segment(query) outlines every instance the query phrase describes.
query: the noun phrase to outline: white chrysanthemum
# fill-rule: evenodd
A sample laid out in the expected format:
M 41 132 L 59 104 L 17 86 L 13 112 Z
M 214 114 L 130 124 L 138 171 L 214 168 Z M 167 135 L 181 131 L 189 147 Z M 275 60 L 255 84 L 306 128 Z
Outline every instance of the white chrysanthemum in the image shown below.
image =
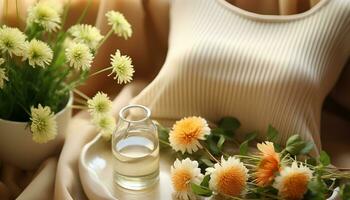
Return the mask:
M 27 43 L 25 48 L 23 56 L 23 60 L 28 60 L 29 63 L 32 67 L 39 66 L 43 68 L 51 63 L 53 56 L 53 52 L 49 46 L 45 43 L 41 41 L 34 39 L 31 40 L 31 41 Z
M 93 26 L 85 24 L 77 24 L 79 25 L 72 26 L 69 30 L 69 32 L 73 38 L 73 42 L 74 41 L 79 43 L 80 42 L 85 44 L 89 46 L 89 48 L 94 49 L 96 49 L 103 37 L 100 33 L 100 30 Z
M 205 136 L 210 134 L 210 128 L 209 128 L 206 120 L 200 117 L 186 117 L 175 123 L 172 129 L 169 134 L 169 141 L 172 148 L 176 151 L 180 151 L 183 153 L 187 152 L 190 153 L 195 152 L 200 148 L 202 148 L 201 143 L 200 145 L 199 140 L 206 140 Z
M 89 110 L 92 116 L 97 116 L 106 114 L 110 112 L 112 107 L 112 103 L 108 96 L 104 93 L 103 92 L 99 92 L 91 99 L 90 99 L 87 101 Z
M 279 192 L 279 194 L 282 198 L 287 199 L 292 199 L 294 200 L 303 199 L 304 194 L 307 192 L 307 187 L 309 182 L 312 178 L 313 171 L 307 167 L 301 164 L 298 166 L 297 162 L 295 160 L 290 167 L 285 167 L 280 173 L 280 175 L 275 178 L 275 181 L 273 185 Z
M 111 25 L 114 32 L 116 34 L 120 37 L 122 37 L 125 39 L 131 37 L 132 33 L 132 31 L 131 26 L 122 13 L 114 11 L 110 11 L 106 13 L 107 21 L 108 19 L 108 24 Z
M 198 166 L 198 162 L 196 161 L 192 161 L 188 158 L 185 159 L 180 161 L 181 160 L 176 159 L 176 160 L 171 168 L 171 179 L 173 187 L 175 191 L 175 195 L 177 199 L 186 200 L 192 199 L 196 199 L 196 197 L 191 188 L 191 183 L 200 184 L 203 178 L 203 176 L 199 167 Z
M 93 120 L 92 121 L 97 128 L 100 133 L 104 139 L 108 140 L 110 139 L 112 135 L 115 130 L 116 126 L 116 122 L 114 117 L 109 115 L 101 115 L 99 116 L 94 116 Z
M 66 50 L 65 54 L 66 56 L 67 61 L 71 67 L 73 67 L 76 69 L 86 70 L 90 69 L 93 58 L 93 56 L 88 46 L 84 44 L 80 43 L 72 43 Z
M 25 35 L 17 28 L 13 28 L 5 26 L 3 26 L 0 30 L 0 48 L 2 53 L 6 53 L 10 55 L 12 57 L 13 54 L 17 56 L 21 56 L 23 54 L 24 46 L 25 48 L 25 43 L 26 35 Z
M 8 77 L 7 77 L 5 69 L 1 68 L 0 69 L 0 89 L 3 89 L 5 85 L 5 82 L 8 81 Z
M 244 194 L 246 188 L 248 177 L 248 170 L 240 160 L 234 157 L 230 157 L 226 160 L 221 157 L 221 163 L 217 163 L 211 168 L 206 168 L 207 174 L 210 174 L 209 188 L 219 194 L 236 197 Z
M 27 24 L 28 27 L 31 27 L 36 24 L 37 25 L 42 28 L 46 31 L 50 32 L 54 32 L 58 30 L 60 27 L 61 20 L 60 17 L 60 13 L 58 12 L 62 12 L 59 7 L 55 8 L 53 4 L 45 1 L 40 1 L 33 6 L 28 9 Z
M 32 107 L 31 110 L 31 119 L 30 117 L 31 122 L 32 140 L 38 143 L 45 143 L 55 138 L 57 134 L 57 127 L 56 120 L 54 114 L 48 106 L 42 107 L 40 103 L 37 108 Z
M 133 76 L 134 70 L 131 58 L 127 56 L 121 54 L 119 50 L 117 50 L 115 54 L 111 56 L 111 60 L 112 72 L 110 75 L 114 73 L 115 73 L 115 75 L 114 79 L 117 79 L 118 84 L 127 83 L 131 81 Z

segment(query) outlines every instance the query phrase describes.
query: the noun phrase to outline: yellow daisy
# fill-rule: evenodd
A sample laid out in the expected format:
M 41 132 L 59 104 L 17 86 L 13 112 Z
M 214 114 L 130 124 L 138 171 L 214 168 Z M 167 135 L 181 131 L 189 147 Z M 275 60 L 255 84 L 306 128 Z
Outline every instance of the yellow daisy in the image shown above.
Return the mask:
M 8 27 L 5 25 L 0 28 L 0 51 L 4 54 L 8 54 L 11 58 L 13 54 L 17 56 L 22 56 L 23 52 L 25 48 L 25 44 L 26 35 L 17 28 Z
M 94 57 L 89 48 L 86 44 L 78 43 L 71 43 L 67 49 L 65 51 L 66 58 L 69 65 L 69 66 L 73 67 L 78 70 L 89 70 Z
M 169 134 L 169 140 L 170 144 L 175 151 L 180 151 L 183 153 L 187 152 L 190 153 L 195 152 L 200 148 L 202 148 L 201 143 L 200 145 L 199 140 L 206 140 L 205 136 L 210 134 L 210 129 L 207 124 L 206 120 L 200 117 L 186 117 L 188 118 L 184 118 L 181 120 L 176 122 L 172 129 L 172 130 Z
M 108 75 L 115 73 L 115 75 L 114 79 L 117 79 L 117 83 L 120 84 L 125 83 L 125 84 L 130 82 L 132 79 L 134 72 L 135 72 L 133 67 L 131 58 L 130 57 L 125 55 L 121 55 L 120 51 L 118 49 L 113 56 L 112 54 L 111 57 L 111 64 L 112 72 Z
M 109 115 L 101 115 L 99 116 L 94 116 L 94 118 L 92 120 L 93 123 L 96 127 L 100 133 L 102 137 L 106 140 L 110 140 L 112 135 L 116 128 L 116 122 L 114 117 Z
M 102 115 L 107 114 L 111 111 L 112 105 L 112 103 L 108 96 L 104 93 L 102 92 L 98 92 L 93 98 L 88 100 L 87 102 L 88 106 L 88 110 L 93 117 Z
M 219 194 L 236 197 L 244 194 L 245 189 L 247 184 L 248 176 L 248 170 L 240 160 L 234 157 L 229 157 L 226 161 L 223 157 L 221 160 L 221 163 L 217 163 L 211 168 L 206 168 L 207 174 L 210 174 L 209 188 Z
M 29 65 L 31 65 L 34 69 L 36 65 L 37 66 L 44 68 L 51 63 L 53 56 L 53 52 L 49 45 L 44 42 L 40 41 L 41 40 L 32 39 L 30 42 L 26 43 L 26 44 L 23 56 L 23 60 L 28 60 Z
M 61 20 L 60 15 L 60 11 L 58 7 L 52 7 L 55 6 L 51 3 L 50 3 L 42 1 L 37 3 L 33 6 L 28 9 L 27 24 L 28 27 L 32 27 L 35 24 L 39 26 L 45 30 L 46 31 L 50 32 L 54 32 L 60 29 Z
M 200 184 L 203 178 L 203 175 L 202 175 L 197 161 L 192 161 L 188 158 L 185 159 L 180 161 L 181 160 L 176 159 L 176 160 L 171 168 L 171 179 L 175 193 L 175 197 L 178 199 L 187 200 L 192 199 L 196 199 L 196 197 L 191 188 L 191 183 Z
M 32 132 L 32 140 L 38 143 L 46 143 L 51 140 L 55 139 L 55 138 L 57 134 L 57 128 L 56 119 L 53 112 L 51 111 L 50 107 L 47 106 L 43 107 L 40 103 L 37 108 L 31 107 L 31 125 L 30 129 Z
M 275 181 L 273 186 L 279 191 L 279 195 L 283 198 L 289 200 L 298 200 L 303 199 L 304 194 L 307 192 L 307 186 L 312 177 L 313 171 L 311 170 L 307 167 L 301 164 L 298 166 L 297 162 L 293 162 L 291 167 L 287 167 L 282 170 L 279 176 L 276 177 Z
M 107 20 L 109 25 L 111 25 L 114 32 L 116 34 L 120 37 L 122 37 L 125 39 L 127 39 L 131 37 L 132 33 L 131 25 L 130 24 L 126 19 L 122 13 L 115 11 L 110 11 L 106 13 Z
M 77 42 L 78 43 L 80 42 L 85 44 L 89 46 L 90 49 L 92 49 L 96 50 L 100 42 L 103 38 L 103 37 L 100 32 L 100 30 L 93 26 L 86 24 L 78 24 L 73 26 L 67 31 L 71 34 L 72 38 L 73 36 L 73 41 Z

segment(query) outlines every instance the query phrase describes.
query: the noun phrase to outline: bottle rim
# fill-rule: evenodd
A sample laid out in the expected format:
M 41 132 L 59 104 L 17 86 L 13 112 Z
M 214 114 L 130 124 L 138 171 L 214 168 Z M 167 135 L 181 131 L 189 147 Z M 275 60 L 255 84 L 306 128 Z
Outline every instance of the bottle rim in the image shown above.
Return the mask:
M 150 109 L 145 106 L 136 104 L 132 104 L 134 105 L 129 105 L 122 108 L 119 113 L 119 117 L 124 121 L 131 123 L 136 123 L 143 122 L 149 119 L 151 115 L 151 113 Z M 144 112 L 144 116 L 140 119 L 138 120 L 134 120 L 128 119 L 126 117 L 127 112 L 128 112 L 132 109 L 136 109 L 140 109 Z

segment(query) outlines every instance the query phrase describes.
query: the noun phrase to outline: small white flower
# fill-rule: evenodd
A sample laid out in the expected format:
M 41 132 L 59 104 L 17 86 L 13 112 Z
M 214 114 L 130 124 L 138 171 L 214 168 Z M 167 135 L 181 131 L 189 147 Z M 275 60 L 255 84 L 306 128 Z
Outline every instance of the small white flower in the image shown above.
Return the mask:
M 38 108 L 31 107 L 31 112 L 31 119 L 30 117 L 31 122 L 32 140 L 38 143 L 45 143 L 55 138 L 57 134 L 57 128 L 56 119 L 53 112 L 52 113 L 50 107 L 47 106 L 43 107 L 39 103 Z
M 206 140 L 205 136 L 210 134 L 210 128 L 209 128 L 206 120 L 200 117 L 186 117 L 176 122 L 173 127 L 169 134 L 169 141 L 172 148 L 176 151 L 180 151 L 183 153 L 187 152 L 191 154 L 193 152 L 195 152 L 202 147 L 199 141 L 202 140 Z
M 28 9 L 27 24 L 28 27 L 31 27 L 36 24 L 37 25 L 42 28 L 46 31 L 50 32 L 54 32 L 58 30 L 60 27 L 61 20 L 60 17 L 60 13 L 58 12 L 62 12 L 60 8 L 58 7 L 55 8 L 53 4 L 46 1 L 40 1 L 33 6 Z
M 90 69 L 93 58 L 93 56 L 88 46 L 84 44 L 80 43 L 72 43 L 66 50 L 65 54 L 66 56 L 67 61 L 71 67 L 73 67 L 78 70 L 88 70 Z
M 80 24 L 73 26 L 68 30 L 72 37 L 73 37 L 73 41 L 83 43 L 89 46 L 89 48 L 94 49 L 96 49 L 103 37 L 100 33 L 100 30 L 93 26 L 85 24 Z
M 307 167 L 301 164 L 298 167 L 298 164 L 295 160 L 290 167 L 285 167 L 280 173 L 280 175 L 275 178 L 275 181 L 273 185 L 279 192 L 279 194 L 282 198 L 287 199 L 294 199 L 296 200 L 303 199 L 304 194 L 307 192 L 307 187 L 310 180 L 312 179 L 313 175 L 313 171 Z
M 13 28 L 5 26 L 3 26 L 0 30 L 0 48 L 3 54 L 4 53 L 8 53 L 12 58 L 12 54 L 17 55 L 15 56 L 20 56 L 23 54 L 24 46 L 25 48 L 25 43 L 26 35 L 25 35 L 17 28 Z
M 132 33 L 131 25 L 129 23 L 125 18 L 123 14 L 119 12 L 114 11 L 110 11 L 106 13 L 107 21 L 108 19 L 108 24 L 111 25 L 114 32 L 116 34 L 120 37 L 122 37 L 125 39 L 131 37 Z
M 33 39 L 28 43 L 27 43 L 25 48 L 23 56 L 23 60 L 28 60 L 29 63 L 32 67 L 39 66 L 43 68 L 45 68 L 45 66 L 50 64 L 52 60 L 53 56 L 53 52 L 49 46 L 45 43 L 41 41 L 34 39 Z
M 117 83 L 119 84 L 131 82 L 134 71 L 131 58 L 127 56 L 121 54 L 119 50 L 117 50 L 114 55 L 111 56 L 111 60 L 112 72 L 110 75 L 114 73 L 115 73 L 115 75 L 114 79 L 117 79 Z
M 89 110 L 92 116 L 97 116 L 106 114 L 110 112 L 112 107 L 112 103 L 108 96 L 104 93 L 103 92 L 99 92 L 91 99 L 90 99 L 87 101 Z
M 110 139 L 112 135 L 115 130 L 116 126 L 116 122 L 113 116 L 107 115 L 103 115 L 99 116 L 94 116 L 94 117 L 92 121 L 97 128 L 98 130 L 101 134 L 104 139 L 108 140 Z
M 217 163 L 211 168 L 206 168 L 207 174 L 210 174 L 210 178 L 209 185 L 210 189 L 211 189 L 219 194 L 238 197 L 237 196 L 243 195 L 246 188 L 248 177 L 248 170 L 240 160 L 234 157 L 229 157 L 226 161 L 223 157 L 221 160 L 221 163 Z
M 176 160 L 171 168 L 171 179 L 173 187 L 175 191 L 175 198 L 183 200 L 196 199 L 196 197 L 191 188 L 191 183 L 200 184 L 203 178 L 203 176 L 199 167 L 198 166 L 198 162 L 196 161 L 192 161 L 188 158 L 185 159 L 180 161 L 181 160 L 176 159 Z
M 5 82 L 8 81 L 8 77 L 7 77 L 5 69 L 1 68 L 0 69 L 0 89 L 3 89 L 5 85 Z

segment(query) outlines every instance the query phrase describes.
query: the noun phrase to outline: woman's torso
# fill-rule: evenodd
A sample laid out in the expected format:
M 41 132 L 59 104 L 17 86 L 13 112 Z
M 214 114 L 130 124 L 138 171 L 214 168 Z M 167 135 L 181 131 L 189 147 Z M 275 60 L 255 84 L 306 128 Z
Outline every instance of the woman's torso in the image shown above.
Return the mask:
M 350 2 L 346 0 L 321 0 L 319 4 L 304 13 L 288 16 L 270 16 L 255 14 L 242 10 L 221 0 L 174 0 L 171 4 L 171 14 L 169 48 L 166 60 L 162 69 L 153 82 L 135 98 L 134 103 L 139 103 L 150 107 L 155 119 L 173 121 L 185 116 L 199 115 L 212 121 L 216 121 L 223 116 L 235 116 L 242 122 L 241 133 L 256 130 L 263 136 L 269 124 L 277 128 L 281 133 L 280 142 L 285 141 L 291 134 L 300 133 L 305 139 L 314 141 L 320 148 L 320 116 L 322 104 L 324 99 L 336 82 L 349 55 L 350 45 Z

